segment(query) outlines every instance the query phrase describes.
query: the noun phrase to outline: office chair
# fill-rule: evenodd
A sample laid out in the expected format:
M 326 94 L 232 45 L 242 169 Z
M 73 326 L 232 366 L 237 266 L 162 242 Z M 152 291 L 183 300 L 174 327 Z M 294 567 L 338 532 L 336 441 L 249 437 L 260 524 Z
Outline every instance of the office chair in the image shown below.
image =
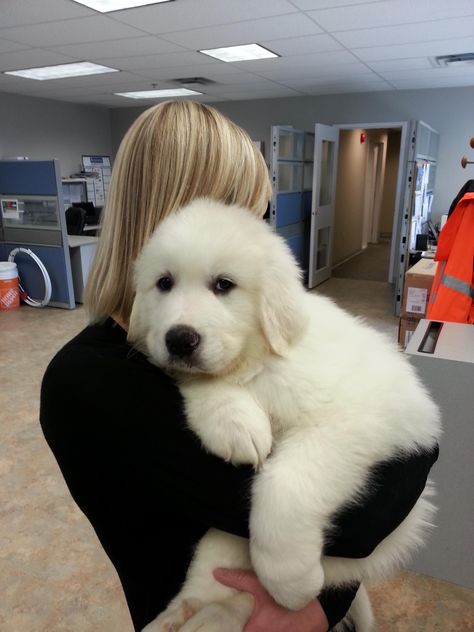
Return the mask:
M 72 203 L 73 207 L 83 208 L 86 212 L 85 219 L 85 225 L 92 224 L 98 224 L 98 219 L 97 210 L 93 203 L 89 202 L 81 202 L 77 203 Z
M 66 211 L 65 215 L 66 217 L 67 233 L 70 235 L 82 235 L 85 223 L 86 212 L 83 208 L 75 207 L 69 207 Z

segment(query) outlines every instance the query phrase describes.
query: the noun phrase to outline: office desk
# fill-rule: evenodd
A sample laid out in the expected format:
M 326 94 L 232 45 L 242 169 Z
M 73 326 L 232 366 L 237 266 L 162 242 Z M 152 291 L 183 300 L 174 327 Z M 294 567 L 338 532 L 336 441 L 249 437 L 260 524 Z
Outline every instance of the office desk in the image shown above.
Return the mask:
M 88 232 L 92 234 L 93 235 L 95 235 L 98 230 L 99 230 L 100 226 L 99 224 L 94 224 L 92 225 L 85 225 L 83 229 L 83 233 L 87 233 Z
M 72 272 L 75 301 L 79 303 L 83 303 L 83 293 L 85 284 L 86 284 L 92 262 L 95 255 L 98 239 L 99 237 L 83 235 L 69 235 L 68 237 Z

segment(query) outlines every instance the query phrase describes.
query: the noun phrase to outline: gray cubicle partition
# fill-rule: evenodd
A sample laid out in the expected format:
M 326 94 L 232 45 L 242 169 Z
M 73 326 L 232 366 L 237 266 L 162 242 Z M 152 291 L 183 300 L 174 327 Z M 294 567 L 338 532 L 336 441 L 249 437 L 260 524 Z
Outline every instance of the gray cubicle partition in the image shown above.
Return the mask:
M 309 261 L 313 169 L 314 151 L 314 134 L 298 130 L 290 126 L 272 126 L 271 130 L 272 138 L 272 148 L 270 169 L 272 185 L 272 196 L 270 218 L 270 223 L 279 235 L 284 238 L 298 261 L 306 277 L 307 276 Z
M 0 160 L 0 260 L 6 260 L 13 249 L 20 247 L 27 248 L 40 258 L 46 268 L 52 283 L 51 306 L 74 309 L 75 303 L 69 248 L 62 193 L 59 165 L 57 160 L 35 161 Z M 29 295 L 36 300 L 41 300 L 44 295 L 44 284 L 42 275 L 34 261 L 26 254 L 20 252 L 15 258 L 22 284 Z
M 433 468 L 431 477 L 435 482 L 437 493 L 434 501 L 439 509 L 434 521 L 435 526 L 427 545 L 414 559 L 410 567 L 413 570 L 474 589 L 474 551 L 473 547 L 474 497 L 472 487 L 472 474 L 474 435 L 474 329 L 472 325 L 447 322 L 443 324 L 423 319 L 419 324 L 406 349 L 406 353 L 441 408 L 444 432 L 440 442 L 440 456 Z

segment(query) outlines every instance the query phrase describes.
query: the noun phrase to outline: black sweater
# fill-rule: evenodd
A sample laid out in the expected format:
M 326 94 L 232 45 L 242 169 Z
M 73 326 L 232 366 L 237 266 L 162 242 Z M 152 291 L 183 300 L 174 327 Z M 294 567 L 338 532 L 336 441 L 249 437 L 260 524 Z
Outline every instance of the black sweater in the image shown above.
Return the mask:
M 110 319 L 103 324 L 87 327 L 53 358 L 43 378 L 40 418 L 45 437 L 56 458 L 73 498 L 88 518 L 119 575 L 136 630 L 140 630 L 163 610 L 181 586 L 196 543 L 211 526 L 248 538 L 248 520 L 253 469 L 245 466 L 235 467 L 206 452 L 186 425 L 180 392 L 172 380 L 127 344 L 125 331 Z M 342 509 L 333 521 L 334 529 L 328 535 L 325 554 L 349 557 L 364 557 L 404 519 L 423 490 L 430 467 L 437 457 L 437 451 L 383 464 L 374 469 L 372 490 L 362 505 Z M 323 592 L 319 598 L 332 626 L 342 619 L 355 595 L 357 585 L 344 590 Z

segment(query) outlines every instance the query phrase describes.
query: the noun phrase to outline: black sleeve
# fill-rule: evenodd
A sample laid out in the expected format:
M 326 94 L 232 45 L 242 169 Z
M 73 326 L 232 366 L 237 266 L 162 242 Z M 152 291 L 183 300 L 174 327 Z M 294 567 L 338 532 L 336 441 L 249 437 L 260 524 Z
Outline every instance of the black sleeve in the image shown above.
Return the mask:
M 119 575 L 136 630 L 140 630 L 158 614 L 178 591 L 184 579 L 194 546 L 211 526 L 248 538 L 248 520 L 253 469 L 249 467 L 235 467 L 205 452 L 196 437 L 186 426 L 180 393 L 172 381 L 140 356 L 115 340 L 100 343 L 84 334 L 80 340 L 67 345 L 50 364 L 42 383 L 40 419 L 43 431 L 73 497 L 91 523 Z M 424 486 L 425 478 L 415 466 L 410 486 L 407 476 L 400 478 L 402 470 L 390 467 L 381 472 L 374 471 L 372 495 L 355 508 L 346 509 L 334 521 L 334 530 L 328 534 L 325 555 L 364 557 L 406 516 Z M 321 594 L 321 602 L 332 625 L 344 617 L 354 596 L 350 591 L 331 591 L 331 595 Z
M 421 449 L 415 453 L 403 454 L 374 466 L 369 475 L 365 494 L 361 498 L 342 508 L 333 516 L 330 529 L 326 532 L 324 555 L 353 558 L 364 558 L 371 554 L 379 543 L 398 527 L 411 511 L 424 489 L 431 468 L 438 458 L 439 448 L 436 444 L 432 449 Z
M 163 610 L 180 588 L 193 553 L 193 548 L 210 526 L 248 537 L 249 492 L 253 471 L 250 467 L 236 468 L 205 452 L 194 435 L 185 425 L 180 394 L 171 381 L 152 366 L 133 359 L 121 378 L 123 357 L 116 358 L 106 349 L 93 350 L 84 346 L 72 345 L 61 352 L 50 364 L 42 383 L 40 419 L 44 435 L 56 459 L 73 498 L 92 524 L 103 547 L 116 569 L 123 587 L 135 629 L 140 630 Z M 91 360 L 91 353 L 100 356 Z
M 439 450 L 436 444 L 431 450 L 420 450 L 416 453 L 402 454 L 395 458 L 375 465 L 369 475 L 366 493 L 359 500 L 344 507 L 333 516 L 331 527 L 326 533 L 324 554 L 328 556 L 355 558 L 364 558 L 371 554 L 380 542 L 392 532 L 408 515 L 424 489 L 430 469 L 438 458 Z M 359 585 L 353 584 L 336 589 L 323 590 L 319 597 L 320 602 L 328 618 L 330 631 L 346 615 L 356 595 Z

